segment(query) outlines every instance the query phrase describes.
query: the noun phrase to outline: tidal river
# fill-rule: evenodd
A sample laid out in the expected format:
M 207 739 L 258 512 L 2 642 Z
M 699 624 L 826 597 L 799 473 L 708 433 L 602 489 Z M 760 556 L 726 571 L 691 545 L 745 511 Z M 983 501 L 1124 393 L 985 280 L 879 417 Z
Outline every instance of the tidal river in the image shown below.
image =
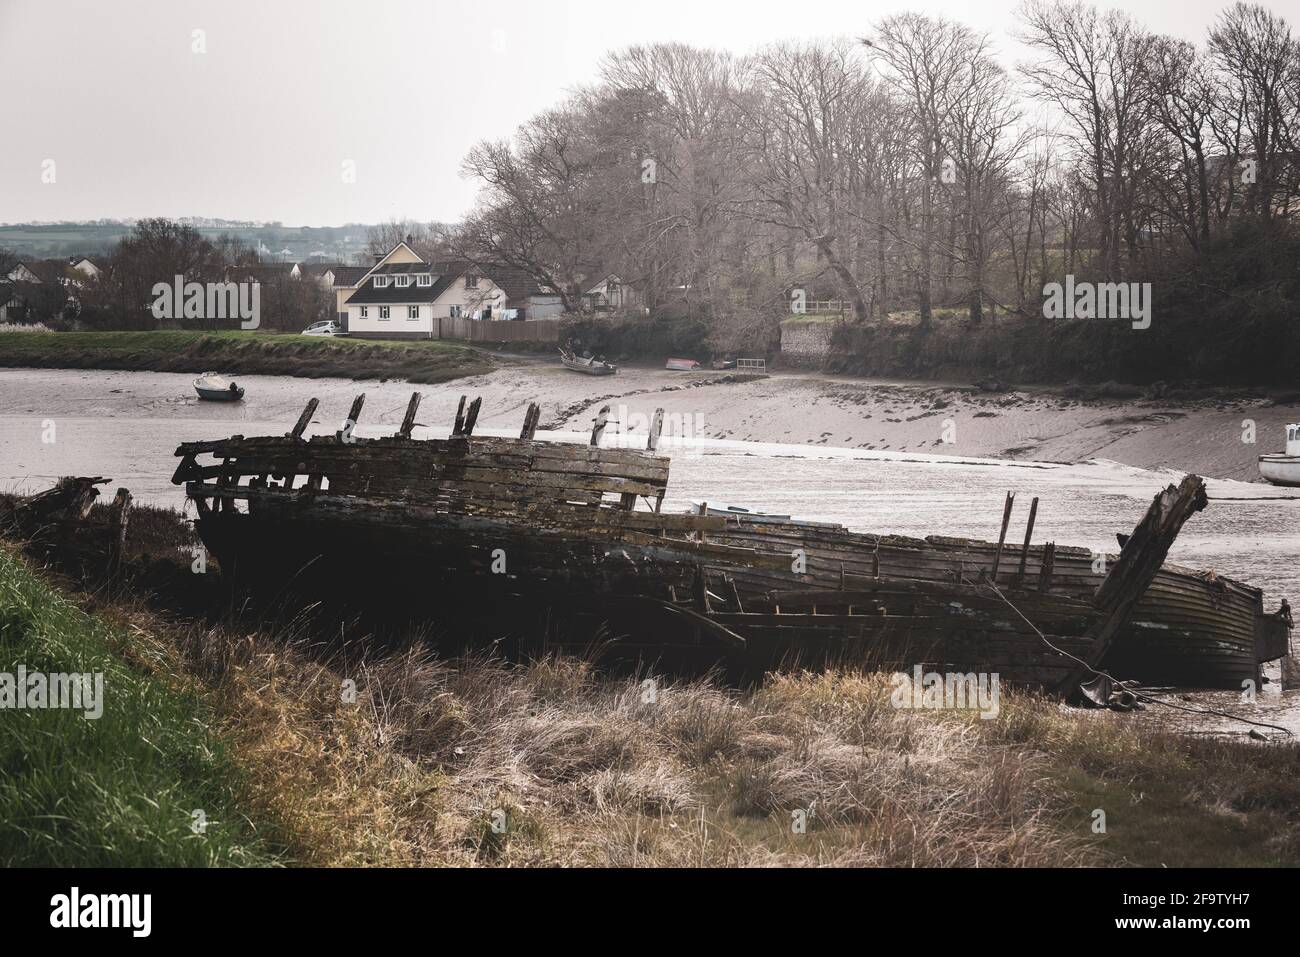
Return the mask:
M 1008 540 L 1021 541 L 1031 499 L 1040 496 L 1034 539 L 1114 552 L 1116 532 L 1130 532 L 1158 490 L 1179 477 L 1175 472 L 1141 469 L 1099 460 L 1068 464 L 705 438 L 685 413 L 670 413 L 661 450 L 673 458 L 667 509 L 682 510 L 693 500 L 743 505 L 811 520 L 837 522 L 856 530 L 916 535 L 939 534 L 997 539 L 1006 491 L 1017 493 Z M 0 370 L 0 490 L 32 492 L 48 486 L 61 474 L 102 475 L 131 490 L 140 502 L 182 508 L 184 495 L 170 483 L 176 447 L 181 441 L 288 432 L 310 396 L 322 400 L 309 432 L 332 432 L 338 429 L 356 392 L 368 394 L 357 435 L 370 436 L 395 432 L 413 387 L 409 384 L 260 376 L 241 379 L 248 396 L 238 404 L 199 402 L 186 374 L 53 370 Z M 1283 595 L 1300 604 L 1300 490 L 1209 478 L 1210 506 L 1185 526 L 1170 559 L 1262 586 L 1270 609 Z M 484 395 L 479 431 L 485 434 L 516 434 L 529 400 L 542 402 L 542 435 L 583 442 L 608 383 L 569 373 L 548 380 L 534 376 L 525 395 L 516 386 L 522 373 L 509 368 L 471 379 L 417 387 L 423 394 L 415 437 L 447 435 L 461 394 Z M 642 370 L 620 378 L 620 385 L 656 403 L 663 378 Z M 682 409 L 683 395 L 702 405 L 716 399 L 711 390 L 743 402 L 734 386 L 705 384 L 671 396 Z M 620 432 L 617 424 L 606 431 L 606 443 L 644 445 L 643 432 Z M 762 422 L 750 422 L 750 434 L 764 435 Z M 567 424 L 568 430 L 546 430 L 546 425 Z
M 1177 472 L 1142 469 L 1100 459 L 1069 464 L 706 438 L 688 413 L 671 413 L 660 450 L 673 458 L 667 510 L 683 510 L 693 501 L 736 504 L 811 520 L 841 523 L 855 530 L 922 536 L 936 534 L 997 539 L 1006 491 L 1017 493 L 1008 541 L 1021 542 L 1031 498 L 1040 497 L 1034 539 L 1115 552 L 1115 532 L 1130 532 L 1159 489 L 1180 477 Z M 356 433 L 367 437 L 395 432 L 413 388 L 410 384 L 260 376 L 241 378 L 248 397 L 238 404 L 198 402 L 190 375 L 69 370 L 0 370 L 0 491 L 35 492 L 64 475 L 100 475 L 130 489 L 139 502 L 184 508 L 183 492 L 170 481 L 179 442 L 223 437 L 283 434 L 290 429 L 310 396 L 322 400 L 308 433 L 330 433 L 339 428 L 353 397 L 363 390 L 368 396 Z M 1263 588 L 1268 611 L 1284 596 L 1300 606 L 1300 491 L 1207 477 L 1211 505 L 1185 525 L 1170 560 L 1243 580 Z M 610 399 L 608 383 L 570 374 L 550 378 L 508 367 L 477 378 L 418 388 L 423 394 L 415 437 L 446 436 L 461 394 L 484 396 L 479 433 L 516 435 L 530 399 L 542 403 L 542 436 L 586 442 L 595 409 Z M 662 375 L 643 370 L 619 375 L 623 395 L 641 397 L 639 405 L 689 409 L 692 402 L 744 401 L 736 387 L 703 382 L 686 390 L 663 383 Z M 643 447 L 646 435 L 614 425 L 606 433 L 605 442 Z M 1288 694 L 1273 714 L 1300 730 L 1300 698 Z M 645 419 L 615 404 L 640 431 Z M 764 435 L 764 423 L 750 419 L 749 434 Z

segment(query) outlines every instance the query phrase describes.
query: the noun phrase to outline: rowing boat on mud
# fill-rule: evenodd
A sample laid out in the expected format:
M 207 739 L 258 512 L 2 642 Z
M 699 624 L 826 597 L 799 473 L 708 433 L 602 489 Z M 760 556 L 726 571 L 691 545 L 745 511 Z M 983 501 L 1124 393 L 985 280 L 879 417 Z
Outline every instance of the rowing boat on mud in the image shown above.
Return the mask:
M 583 357 L 562 348 L 560 352 L 563 366 L 570 370 L 590 375 L 612 375 L 618 372 L 617 366 L 594 356 Z
M 670 652 L 703 661 L 741 658 L 758 667 L 852 661 L 892 670 L 923 664 L 947 670 L 997 672 L 1008 682 L 1058 689 L 1069 687 L 1103 666 L 1130 668 L 1150 682 L 1217 685 L 1258 673 L 1258 661 L 1284 653 L 1290 619 L 1264 615 L 1257 589 L 1162 565 L 1181 524 L 1206 505 L 1203 484 L 1194 475 L 1162 492 L 1103 575 L 1092 574 L 1091 553 L 1052 545 L 1015 547 L 955 539 L 903 539 L 733 509 L 676 515 L 662 513 L 670 462 L 655 452 L 663 415 L 657 411 L 646 450 L 602 448 L 607 409 L 602 409 L 587 445 L 536 440 L 539 406 L 531 405 L 517 439 L 474 435 L 480 402 L 462 400 L 449 438 L 420 440 L 410 437 L 421 397 L 416 393 L 396 436 L 359 439 L 348 430 L 305 438 L 317 401 L 313 399 L 288 435 L 183 443 L 175 476 L 198 511 L 197 531 L 224 571 L 253 586 L 282 587 L 286 580 L 375 605 L 398 605 L 411 614 L 434 614 L 452 600 L 485 609 L 510 599 L 595 610 L 609 620 L 622 653 L 654 658 Z M 365 398 L 360 396 L 345 421 L 356 423 Z

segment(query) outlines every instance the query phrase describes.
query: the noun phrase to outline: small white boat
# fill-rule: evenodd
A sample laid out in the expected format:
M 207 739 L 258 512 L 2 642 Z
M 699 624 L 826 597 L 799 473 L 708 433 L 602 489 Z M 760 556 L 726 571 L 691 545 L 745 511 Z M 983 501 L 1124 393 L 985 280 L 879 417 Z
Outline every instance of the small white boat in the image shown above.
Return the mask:
M 1259 469 L 1262 477 L 1276 485 L 1300 487 L 1300 424 L 1291 424 L 1286 427 L 1287 440 L 1285 453 L 1275 454 L 1267 454 L 1259 456 Z
M 697 360 L 685 358 L 668 358 L 665 369 L 672 371 L 693 371 L 700 368 L 700 364 Z
M 688 514 L 714 516 L 741 516 L 758 520 L 764 520 L 780 522 L 788 522 L 792 520 L 792 516 L 788 514 L 783 514 L 764 512 L 746 507 L 719 502 L 692 501 Z
M 563 365 L 571 370 L 591 375 L 611 375 L 617 373 L 617 366 L 595 357 L 577 357 L 573 352 L 562 349 L 560 351 Z
M 212 401 L 240 401 L 243 397 L 246 391 L 234 382 L 215 372 L 206 372 L 195 380 L 193 384 L 200 399 Z

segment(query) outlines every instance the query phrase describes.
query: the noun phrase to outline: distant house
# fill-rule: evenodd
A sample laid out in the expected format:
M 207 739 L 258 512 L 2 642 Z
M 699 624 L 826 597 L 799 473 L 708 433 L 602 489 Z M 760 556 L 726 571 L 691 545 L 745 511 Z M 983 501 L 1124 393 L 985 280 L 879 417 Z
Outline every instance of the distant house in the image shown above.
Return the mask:
M 7 314 L 16 314 L 20 311 L 25 316 L 30 317 L 34 314 L 40 317 L 62 315 L 71 306 L 76 309 L 76 300 L 69 294 L 68 289 L 72 282 L 68 274 L 69 268 L 67 261 L 62 259 L 45 260 L 22 260 L 15 264 L 6 277 L 13 286 L 10 296 L 11 303 L 6 309 Z
M 4 322 L 24 318 L 26 313 L 25 306 L 22 299 L 18 296 L 12 283 L 0 282 L 0 322 Z
M 254 263 L 238 264 L 226 268 L 226 281 L 234 282 L 272 283 L 286 279 L 298 279 L 301 275 L 301 269 L 297 263 L 271 263 L 258 262 Z
M 336 295 L 336 317 L 346 331 L 348 314 L 346 304 L 348 297 L 356 290 L 358 285 L 370 271 L 370 267 L 338 266 L 332 269 L 330 284 Z
M 474 267 L 490 278 L 505 293 L 505 299 L 498 314 L 493 318 L 520 319 L 537 319 L 558 316 L 564 313 L 563 299 L 555 290 L 538 283 L 528 272 L 518 267 L 494 263 L 482 263 Z M 470 268 L 468 263 L 460 265 L 464 268 Z
M 67 265 L 63 259 L 54 259 L 50 260 L 21 260 L 10 271 L 7 278 L 13 282 L 37 284 L 56 284 L 66 285 L 67 281 L 66 271 Z
M 97 280 L 102 276 L 104 271 L 101 266 L 88 257 L 73 257 L 68 260 L 70 269 L 91 280 Z
M 301 278 L 310 278 L 327 287 L 333 287 L 335 278 L 335 271 L 341 267 L 342 263 L 332 262 L 310 262 L 298 264 Z
M 353 335 L 380 338 L 432 338 L 441 332 L 436 320 L 464 318 L 485 321 L 539 318 L 563 313 L 563 303 L 558 293 L 543 287 L 522 270 L 497 264 L 478 264 L 463 260 L 435 263 L 425 261 L 402 241 L 370 267 L 337 267 L 332 282 L 337 296 L 339 317 L 345 331 Z
M 641 296 L 630 284 L 623 282 L 617 275 L 611 274 L 585 289 L 582 294 L 583 308 L 597 312 L 637 307 L 641 304 Z
M 436 319 L 465 317 L 490 318 L 506 295 L 476 272 L 440 269 L 422 259 L 404 242 L 400 242 L 355 281 L 355 287 L 342 299 L 346 331 L 353 335 L 374 338 L 434 338 Z

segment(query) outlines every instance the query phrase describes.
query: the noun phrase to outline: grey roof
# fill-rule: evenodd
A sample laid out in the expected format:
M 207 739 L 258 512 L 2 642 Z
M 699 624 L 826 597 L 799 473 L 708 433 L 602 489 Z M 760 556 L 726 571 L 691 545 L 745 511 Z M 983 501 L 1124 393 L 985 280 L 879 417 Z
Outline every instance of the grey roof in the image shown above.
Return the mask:
M 334 274 L 333 287 L 352 287 L 363 278 L 369 271 L 369 267 L 359 266 L 339 266 L 334 268 Z
M 441 275 L 435 275 L 430 286 L 420 286 L 413 282 L 405 287 L 389 286 L 376 289 L 373 278 L 369 279 L 346 300 L 347 305 L 392 304 L 425 304 L 434 302 L 449 285 L 458 277 L 459 273 L 449 273 Z
M 441 270 L 458 276 L 468 272 L 472 272 L 489 279 L 506 294 L 508 308 L 516 308 L 524 306 L 529 298 L 535 296 L 549 296 L 558 295 L 554 291 L 543 287 L 526 271 L 518 267 L 497 263 L 476 263 L 468 261 L 455 261 L 440 265 Z
M 403 262 L 401 263 L 388 263 L 374 269 L 375 274 L 404 274 L 427 273 L 433 270 L 431 264 L 423 262 Z

